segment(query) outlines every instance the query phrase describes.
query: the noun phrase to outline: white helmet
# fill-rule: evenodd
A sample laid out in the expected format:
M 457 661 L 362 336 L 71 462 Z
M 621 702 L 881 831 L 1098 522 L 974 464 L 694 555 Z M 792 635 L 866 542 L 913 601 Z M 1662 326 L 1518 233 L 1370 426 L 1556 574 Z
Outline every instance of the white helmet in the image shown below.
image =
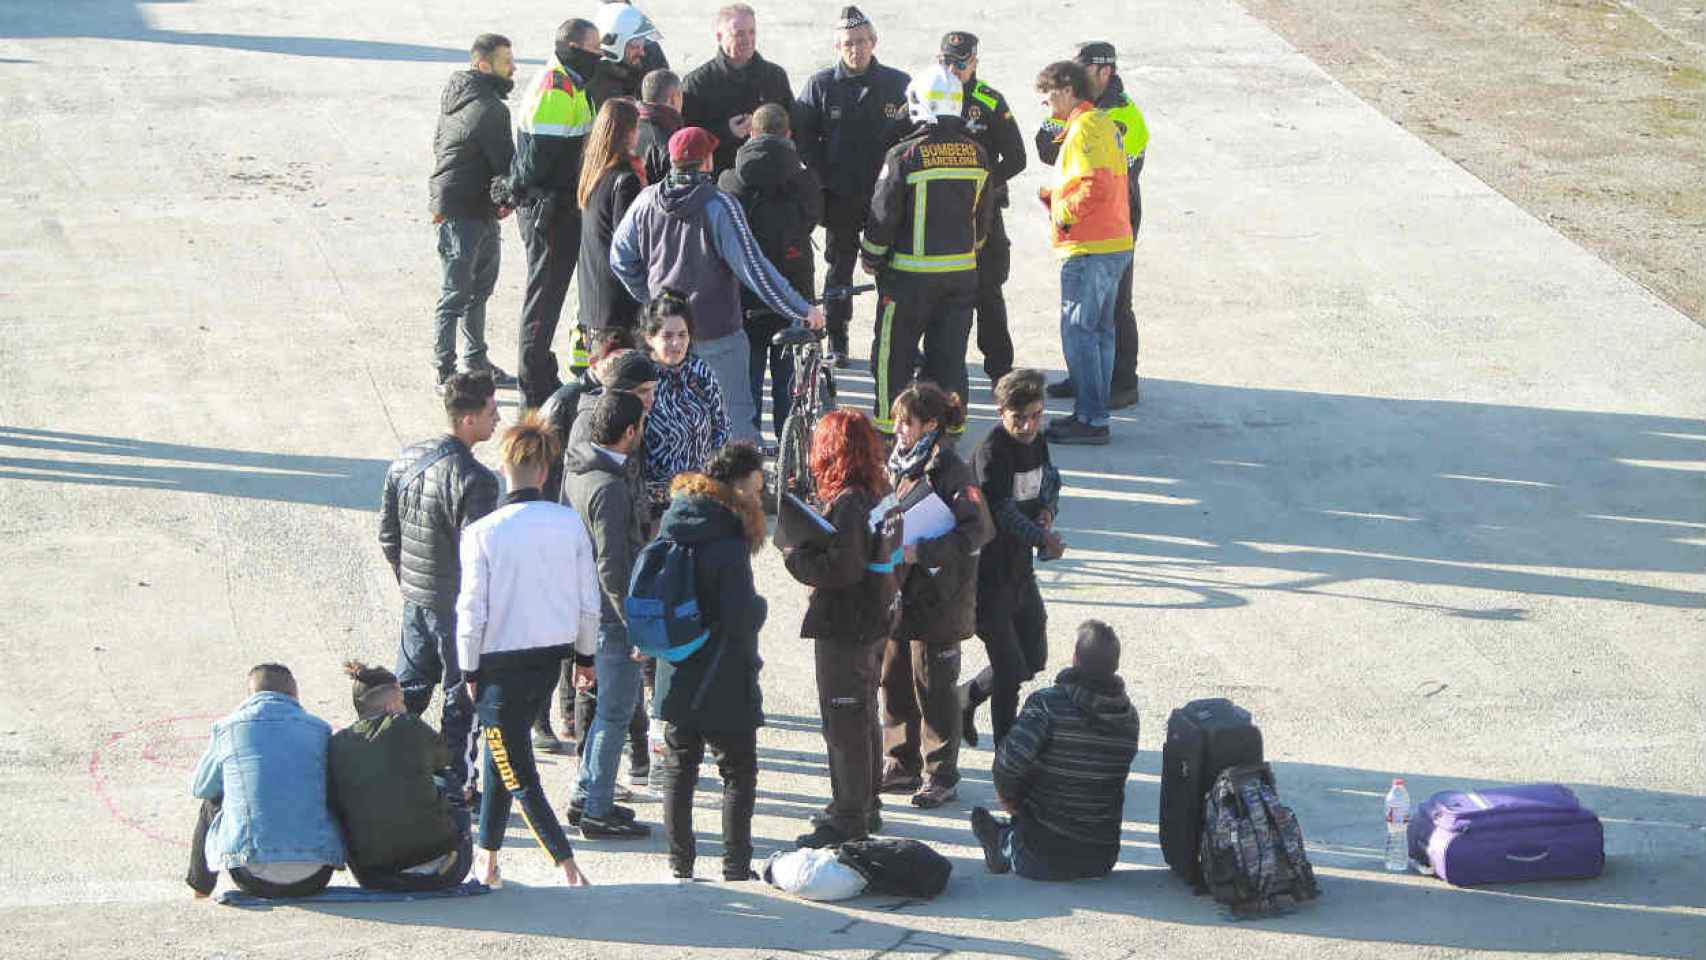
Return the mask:
M 618 61 L 623 58 L 627 44 L 636 39 L 660 38 L 661 34 L 647 16 L 627 3 L 614 0 L 600 5 L 593 18 L 600 34 L 600 42 L 604 55 Z
M 916 123 L 934 123 L 942 116 L 960 117 L 962 113 L 963 85 L 946 67 L 937 64 L 913 76 L 906 90 L 906 98 L 910 118 Z

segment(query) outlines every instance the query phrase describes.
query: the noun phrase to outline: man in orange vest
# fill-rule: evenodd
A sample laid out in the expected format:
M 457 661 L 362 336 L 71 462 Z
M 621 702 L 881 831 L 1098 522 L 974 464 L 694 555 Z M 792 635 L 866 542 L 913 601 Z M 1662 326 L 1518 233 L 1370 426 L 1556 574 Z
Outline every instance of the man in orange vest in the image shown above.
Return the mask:
M 1042 69 L 1035 84 L 1043 105 L 1062 126 L 1053 185 L 1039 189 L 1039 198 L 1049 210 L 1053 245 L 1061 256 L 1061 338 L 1074 393 L 1073 416 L 1052 420 L 1045 435 L 1050 444 L 1105 444 L 1109 443 L 1109 397 L 1116 347 L 1115 302 L 1122 274 L 1131 261 L 1133 237 L 1128 202 L 1127 168 L 1120 133 L 1112 120 L 1090 102 L 1090 83 L 1083 65 L 1062 60 Z

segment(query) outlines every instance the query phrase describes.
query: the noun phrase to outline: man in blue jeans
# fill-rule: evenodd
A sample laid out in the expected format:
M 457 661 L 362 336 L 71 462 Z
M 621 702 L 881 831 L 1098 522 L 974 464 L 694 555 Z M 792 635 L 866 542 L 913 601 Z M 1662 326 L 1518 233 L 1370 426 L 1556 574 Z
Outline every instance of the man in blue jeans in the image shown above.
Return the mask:
M 1061 334 L 1063 351 L 1074 388 L 1073 416 L 1052 421 L 1045 435 L 1050 444 L 1108 444 L 1109 399 L 1116 347 L 1115 308 L 1121 277 L 1132 259 L 1132 232 L 1127 192 L 1127 170 L 1120 132 L 1112 120 L 1089 101 L 1090 82 L 1082 64 L 1062 60 L 1043 69 L 1035 83 L 1044 105 L 1061 125 L 1054 183 L 1039 190 L 1039 198 L 1050 213 L 1052 243 L 1063 258 L 1061 273 Z
M 1013 815 L 1008 822 L 999 821 L 983 806 L 972 809 L 971 826 L 983 849 L 987 868 L 993 873 L 1015 872 L 1031 880 L 1065 880 L 1105 876 L 1119 860 L 1125 789 L 1130 766 L 1137 751 L 1139 719 L 1118 674 L 1120 640 L 1106 623 L 1088 619 L 1078 627 L 1073 665 L 1058 675 L 1054 686 L 1033 693 L 996 751 L 991 777 L 999 803 Z
M 583 734 L 586 745 L 567 819 L 587 839 L 644 837 L 651 828 L 634 822 L 633 810 L 613 802 L 617 770 L 642 686 L 642 665 L 628 639 L 624 607 L 633 561 L 645 542 L 644 513 L 647 501 L 641 480 L 624 465 L 641 448 L 646 411 L 644 403 L 633 393 L 611 389 L 601 394 L 593 408 L 580 416 L 588 419 L 587 440 L 572 443 L 565 457 L 563 493 L 588 530 L 593 543 L 597 578 L 602 596 L 595 665 L 599 693 L 592 727 Z

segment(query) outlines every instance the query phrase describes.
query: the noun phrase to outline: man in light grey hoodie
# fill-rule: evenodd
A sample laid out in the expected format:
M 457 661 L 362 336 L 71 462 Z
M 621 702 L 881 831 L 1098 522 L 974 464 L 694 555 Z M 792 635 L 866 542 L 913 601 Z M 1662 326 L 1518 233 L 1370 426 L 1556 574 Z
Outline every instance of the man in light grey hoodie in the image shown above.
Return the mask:
M 628 459 L 640 448 L 646 407 L 635 393 L 606 389 L 591 410 L 581 413 L 572 432 L 588 439 L 572 441 L 565 462 L 563 495 L 583 520 L 593 540 L 596 572 L 602 598 L 595 667 L 599 693 L 594 720 L 584 735 L 587 741 L 567 819 L 588 839 L 642 838 L 651 832 L 648 826 L 635 823 L 632 809 L 614 804 L 614 787 L 622 749 L 642 685 L 642 668 L 628 639 L 624 608 L 633 562 L 645 542 L 645 494 L 637 476 L 625 467 Z

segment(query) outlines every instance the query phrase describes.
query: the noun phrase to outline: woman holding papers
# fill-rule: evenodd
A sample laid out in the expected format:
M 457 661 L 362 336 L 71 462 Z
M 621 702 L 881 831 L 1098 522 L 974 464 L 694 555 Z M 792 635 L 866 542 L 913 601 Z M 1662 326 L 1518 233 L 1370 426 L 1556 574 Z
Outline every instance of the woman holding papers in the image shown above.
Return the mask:
M 883 741 L 886 758 L 880 789 L 887 793 L 912 793 L 912 804 L 922 808 L 935 808 L 957 798 L 961 706 L 956 690 L 960 674 L 960 643 L 975 631 L 978 553 L 993 535 L 993 524 L 971 467 L 941 437 L 964 426 L 965 408 L 959 397 L 928 381 L 917 381 L 900 394 L 891 407 L 897 438 L 887 466 L 903 516 L 903 565 L 898 572 L 902 595 L 899 627 L 885 646 L 881 672 Z
M 825 847 L 868 836 L 877 818 L 876 788 L 881 758 L 881 738 L 876 709 L 878 675 L 883 642 L 893 632 L 897 594 L 894 569 L 901 558 L 900 520 L 890 498 L 879 433 L 863 413 L 844 409 L 827 414 L 814 430 L 810 463 L 820 499 L 819 508 L 832 530 L 785 549 L 785 564 L 792 577 L 812 588 L 800 635 L 814 640 L 816 677 L 833 798 L 812 832 L 797 838 L 802 847 Z

